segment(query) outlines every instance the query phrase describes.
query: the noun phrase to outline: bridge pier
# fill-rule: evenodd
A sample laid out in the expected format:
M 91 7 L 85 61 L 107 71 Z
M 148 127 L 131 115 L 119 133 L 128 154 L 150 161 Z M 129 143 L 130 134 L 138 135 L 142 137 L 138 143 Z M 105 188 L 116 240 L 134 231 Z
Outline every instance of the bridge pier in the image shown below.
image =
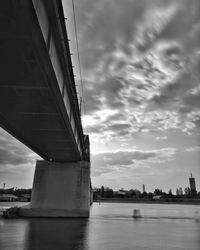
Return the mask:
M 49 162 L 44 160 L 40 160 L 36 162 L 35 176 L 34 177 L 32 192 L 32 196 L 30 205 L 20 208 L 20 216 L 27 217 L 89 217 L 90 199 L 90 163 L 86 161 L 63 163 Z

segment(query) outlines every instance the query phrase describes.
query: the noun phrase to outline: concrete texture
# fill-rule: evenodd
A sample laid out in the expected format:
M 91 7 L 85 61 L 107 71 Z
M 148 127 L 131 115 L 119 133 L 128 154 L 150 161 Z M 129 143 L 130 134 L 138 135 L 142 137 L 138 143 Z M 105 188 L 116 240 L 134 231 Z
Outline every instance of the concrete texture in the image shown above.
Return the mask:
M 90 163 L 83 161 L 72 163 L 58 163 L 50 162 L 43 160 L 41 160 L 36 163 L 35 175 L 34 178 L 32 196 L 30 205 L 20 208 L 20 216 L 31 217 L 89 217 L 90 199 Z

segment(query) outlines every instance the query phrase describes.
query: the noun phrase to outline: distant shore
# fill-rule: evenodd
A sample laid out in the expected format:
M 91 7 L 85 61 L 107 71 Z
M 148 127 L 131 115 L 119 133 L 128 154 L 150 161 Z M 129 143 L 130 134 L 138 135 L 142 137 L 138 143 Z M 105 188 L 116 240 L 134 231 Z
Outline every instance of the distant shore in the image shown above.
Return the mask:
M 118 198 L 116 199 L 110 198 L 104 198 L 102 199 L 96 199 L 92 202 L 97 203 L 135 203 L 152 204 L 175 204 L 182 205 L 180 204 L 187 205 L 200 205 L 200 201 L 199 199 L 197 200 L 191 199 L 193 200 L 176 200 L 172 201 L 166 200 L 137 200 L 121 198 L 122 199 Z

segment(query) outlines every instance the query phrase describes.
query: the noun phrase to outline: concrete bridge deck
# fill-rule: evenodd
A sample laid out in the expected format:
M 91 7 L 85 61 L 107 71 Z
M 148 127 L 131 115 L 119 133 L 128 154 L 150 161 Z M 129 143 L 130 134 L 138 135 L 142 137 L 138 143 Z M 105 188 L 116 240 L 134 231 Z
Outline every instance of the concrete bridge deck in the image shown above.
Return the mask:
M 42 217 L 88 217 L 90 201 L 90 166 L 89 137 L 83 134 L 80 114 L 75 85 L 63 10 L 61 0 L 7 0 L 0 3 L 0 124 L 3 128 L 42 157 L 44 161 L 37 161 L 30 206 L 20 209 L 21 216 Z

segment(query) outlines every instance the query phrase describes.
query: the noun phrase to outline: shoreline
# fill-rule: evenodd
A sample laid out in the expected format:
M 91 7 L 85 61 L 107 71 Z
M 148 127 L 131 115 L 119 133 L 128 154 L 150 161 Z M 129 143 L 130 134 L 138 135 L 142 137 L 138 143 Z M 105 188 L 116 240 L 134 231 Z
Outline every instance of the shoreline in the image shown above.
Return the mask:
M 191 201 L 159 201 L 143 200 L 138 200 L 118 199 L 112 200 L 114 199 L 100 199 L 92 201 L 95 203 L 136 203 L 141 204 L 139 203 L 144 204 L 165 204 L 170 205 L 170 204 L 174 205 L 172 204 L 179 205 L 198 205 L 199 207 L 200 203 L 200 200 L 194 201 L 195 200 Z

